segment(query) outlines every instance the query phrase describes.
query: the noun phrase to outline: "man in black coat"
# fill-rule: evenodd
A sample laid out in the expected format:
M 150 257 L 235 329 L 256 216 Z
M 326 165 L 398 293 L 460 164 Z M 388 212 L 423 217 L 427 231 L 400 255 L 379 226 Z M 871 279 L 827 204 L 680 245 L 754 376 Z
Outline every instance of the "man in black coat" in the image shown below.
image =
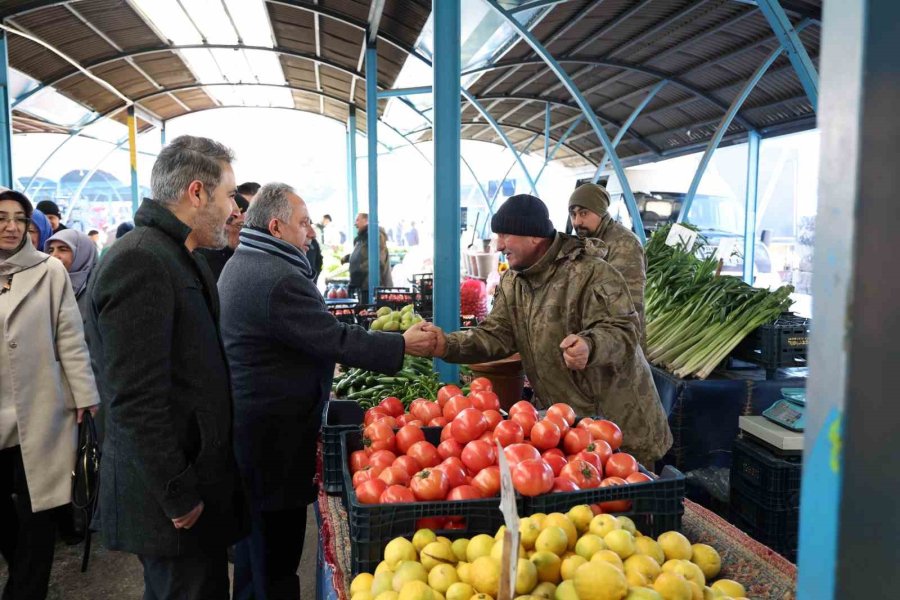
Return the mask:
M 222 303 L 222 331 L 231 370 L 235 408 L 235 443 L 237 460 L 251 499 L 252 524 L 251 535 L 237 545 L 235 553 L 235 598 L 276 599 L 300 599 L 299 581 L 296 574 L 303 548 L 307 505 L 315 499 L 316 444 L 322 409 L 329 396 L 335 363 L 388 373 L 401 369 L 404 354 L 427 355 L 437 341 L 416 325 L 403 334 L 367 331 L 360 327 L 340 323 L 327 311 L 323 298 L 311 279 L 313 273 L 305 255 L 312 226 L 305 203 L 287 184 L 265 184 L 248 210 L 238 249 L 223 271 L 218 285 Z
M 101 528 L 107 548 L 136 553 L 144 566 L 145 599 L 227 599 L 229 595 L 226 549 L 246 532 L 246 509 L 232 447 L 232 412 L 229 372 L 218 328 L 219 304 L 215 283 L 205 261 L 194 250 L 200 247 L 221 248 L 225 243 L 225 221 L 236 209 L 233 199 L 235 188 L 231 150 L 212 140 L 182 135 L 162 150 L 153 168 L 151 180 L 153 199 L 145 199 L 135 216 L 136 229 L 115 243 L 92 276 L 87 332 L 99 389 L 107 411 L 100 485 Z

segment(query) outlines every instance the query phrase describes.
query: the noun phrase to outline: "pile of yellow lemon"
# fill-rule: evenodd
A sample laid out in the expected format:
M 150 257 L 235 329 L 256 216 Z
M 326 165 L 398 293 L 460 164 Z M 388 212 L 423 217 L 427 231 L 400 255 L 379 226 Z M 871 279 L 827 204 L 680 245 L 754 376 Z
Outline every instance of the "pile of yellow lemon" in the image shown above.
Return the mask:
M 580 505 L 565 513 L 537 514 L 521 519 L 515 590 L 517 600 L 721 600 L 747 597 L 741 583 L 726 579 L 714 580 L 720 572 L 721 560 L 717 550 L 706 544 L 692 544 L 678 531 L 669 531 L 654 539 L 637 531 L 630 518 L 606 514 L 594 515 L 588 505 Z M 363 573 L 354 578 L 350 588 L 351 600 L 493 600 L 498 595 L 505 526 L 494 536 L 483 534 L 452 541 L 427 529 L 418 530 L 411 540 L 396 538 L 387 544 L 382 561 L 373 574 Z

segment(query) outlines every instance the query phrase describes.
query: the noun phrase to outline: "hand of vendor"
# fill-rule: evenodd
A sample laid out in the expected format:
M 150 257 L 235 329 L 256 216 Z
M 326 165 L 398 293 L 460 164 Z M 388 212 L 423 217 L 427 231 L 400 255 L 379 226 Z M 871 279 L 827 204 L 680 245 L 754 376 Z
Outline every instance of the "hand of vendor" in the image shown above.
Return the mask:
M 434 351 L 433 356 L 441 358 L 447 353 L 446 341 L 446 337 L 442 329 L 432 323 L 425 322 L 425 330 L 433 332 L 436 336 L 436 345 Z
M 567 368 L 574 370 L 583 370 L 587 365 L 590 354 L 590 346 L 588 342 L 585 338 L 574 334 L 570 334 L 561 342 L 560 347 L 563 351 L 563 357 Z
M 410 327 L 403 335 L 405 342 L 405 353 L 413 356 L 426 357 L 433 356 L 437 342 L 437 337 L 434 332 L 426 328 L 429 323 L 421 322 Z

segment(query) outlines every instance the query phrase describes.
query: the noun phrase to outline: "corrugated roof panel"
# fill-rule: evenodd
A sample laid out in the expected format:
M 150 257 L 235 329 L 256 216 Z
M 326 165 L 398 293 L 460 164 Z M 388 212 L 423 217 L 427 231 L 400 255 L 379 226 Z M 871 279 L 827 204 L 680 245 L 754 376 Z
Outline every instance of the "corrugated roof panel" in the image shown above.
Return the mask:
M 49 81 L 71 70 L 71 65 L 56 54 L 38 44 L 14 34 L 8 34 L 8 54 L 10 65 L 36 80 L 41 81 Z
M 94 62 L 100 58 L 113 56 L 118 52 L 68 10 L 61 6 L 53 6 L 40 11 L 27 14 L 7 21 L 13 26 L 20 25 L 24 30 L 49 43 L 79 63 Z
M 355 71 L 364 39 L 364 33 L 355 28 L 331 19 L 320 18 L 320 39 L 322 56 L 350 69 Z
M 166 120 L 185 114 L 185 109 L 171 98 L 173 97 L 167 94 L 142 101 L 141 105 Z
M 116 61 L 114 63 L 93 69 L 94 74 L 114 87 L 122 93 L 129 97 L 139 97 L 155 91 L 159 89 L 151 83 L 148 79 L 137 70 L 125 61 Z
M 605 56 L 620 46 L 667 21 L 674 15 L 681 13 L 693 0 L 667 0 L 663 2 L 657 0 L 647 3 L 627 2 L 613 13 L 612 7 L 605 3 L 600 8 L 607 18 L 605 22 L 599 27 L 586 32 L 583 42 L 579 42 L 579 48 L 585 42 L 599 35 L 601 36 L 578 52 L 584 54 L 595 56 Z M 626 14 L 630 14 L 629 19 L 621 20 Z
M 282 55 L 280 60 L 285 77 L 290 84 L 303 87 L 314 88 L 316 84 L 315 73 L 313 67 L 314 63 L 308 60 L 290 56 Z
M 177 98 L 192 109 L 197 110 L 216 107 L 217 105 L 207 93 L 201 89 L 194 89 L 190 90 L 186 90 L 173 93 Z
M 154 32 L 129 5 L 121 0 L 82 0 L 69 5 L 125 51 L 156 46 L 162 41 Z
M 97 112 L 102 113 L 117 107 L 123 103 L 119 98 L 97 83 L 83 75 L 80 74 L 67 79 L 57 87 L 57 91 Z
M 271 23 L 277 45 L 296 51 L 315 55 L 315 39 L 314 18 L 311 12 L 273 3 L 267 3 Z
M 344 73 L 321 65 L 320 70 L 320 80 L 323 90 L 335 96 L 342 98 L 349 102 L 350 101 L 349 94 L 351 77 Z
M 133 58 L 135 63 L 158 83 L 163 86 L 170 87 L 184 85 L 197 82 L 195 78 L 184 62 L 176 53 L 167 51 L 140 56 Z

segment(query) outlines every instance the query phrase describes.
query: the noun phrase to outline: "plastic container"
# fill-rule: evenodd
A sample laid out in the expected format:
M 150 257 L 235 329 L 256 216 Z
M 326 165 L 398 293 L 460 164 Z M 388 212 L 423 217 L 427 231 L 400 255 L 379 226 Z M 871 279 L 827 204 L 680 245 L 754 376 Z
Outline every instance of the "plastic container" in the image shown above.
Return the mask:
M 356 323 L 368 330 L 370 327 L 372 322 L 377 318 L 376 313 L 377 309 L 375 305 L 371 304 L 358 304 L 355 308 L 355 313 Z
M 746 493 L 738 486 L 733 485 L 731 489 L 731 514 L 734 524 L 758 541 L 793 561 L 795 560 L 798 541 L 799 508 L 773 509 L 763 505 L 755 499 L 751 493 Z
M 734 440 L 730 481 L 732 488 L 737 487 L 765 507 L 773 509 L 796 509 L 799 505 L 801 478 L 801 456 L 778 456 L 750 439 L 743 437 Z
M 754 363 L 767 370 L 767 378 L 772 378 L 778 369 L 793 367 L 806 367 L 806 362 L 809 337 L 810 319 L 796 316 L 792 313 L 784 313 L 773 323 L 764 325 L 756 329 L 743 340 L 734 351 L 733 355 L 740 360 Z
M 375 289 L 375 306 L 379 308 L 387 306 L 393 310 L 401 310 L 405 305 L 414 304 L 415 298 L 414 292 L 408 288 L 400 287 L 379 287 Z
M 326 306 L 328 310 L 339 322 L 352 325 L 357 324 L 356 311 L 357 302 L 352 302 L 330 303 Z
M 341 434 L 344 487 L 350 532 L 352 576 L 362 572 L 373 572 L 382 559 L 385 545 L 397 536 L 411 538 L 418 529 L 417 524 L 419 519 L 430 517 L 460 517 L 464 528 L 437 532 L 448 537 L 469 537 L 481 533 L 493 535 L 504 522 L 499 507 L 499 497 L 471 500 L 369 505 L 359 503 L 352 486 L 352 481 L 348 466 L 351 453 L 362 448 L 362 434 L 358 431 L 346 431 Z M 435 444 L 439 443 L 440 428 L 424 428 L 426 439 Z M 518 501 L 519 514 L 523 514 L 522 498 Z
M 425 318 L 431 318 L 433 315 L 433 274 L 428 273 L 426 274 L 414 274 L 412 278 L 415 297 L 414 301 L 415 307 L 415 312 Z
M 323 487 L 328 494 L 340 494 L 343 490 L 344 483 L 343 472 L 343 466 L 341 448 L 341 433 L 345 431 L 359 431 L 364 419 L 364 411 L 357 402 L 350 400 L 331 400 L 326 403 L 323 411 L 322 424 L 323 464 Z
M 499 398 L 501 408 L 508 411 L 512 405 L 522 400 L 525 377 L 520 355 L 518 353 L 505 359 L 491 362 L 470 365 L 473 378 L 484 377 L 491 381 L 493 391 Z

